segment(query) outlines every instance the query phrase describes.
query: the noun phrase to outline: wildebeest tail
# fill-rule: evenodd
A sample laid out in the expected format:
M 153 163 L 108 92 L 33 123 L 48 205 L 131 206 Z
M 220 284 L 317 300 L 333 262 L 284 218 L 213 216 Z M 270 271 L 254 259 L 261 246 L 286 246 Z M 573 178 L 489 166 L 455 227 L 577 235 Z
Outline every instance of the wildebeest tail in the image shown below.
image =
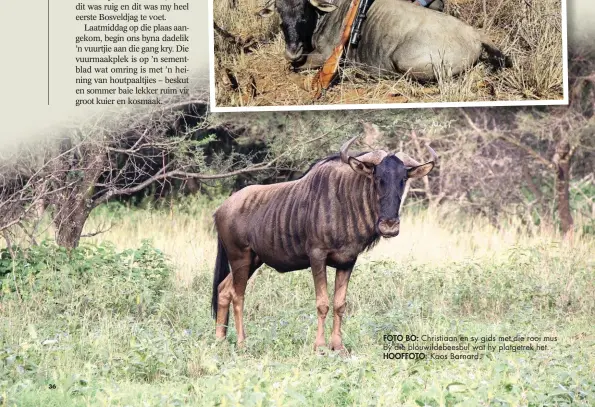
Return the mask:
M 481 36 L 481 40 L 483 48 L 488 55 L 488 62 L 492 65 L 497 69 L 505 68 L 509 68 L 513 66 L 511 58 L 507 56 L 489 39 L 487 35 L 482 33 Z
M 213 280 L 212 299 L 211 303 L 212 311 L 212 315 L 215 320 L 217 316 L 218 300 L 218 287 L 223 280 L 229 275 L 230 271 L 230 267 L 227 254 L 225 249 L 220 238 L 218 238 L 218 246 Z M 228 323 L 229 313 L 228 314 L 226 324 Z

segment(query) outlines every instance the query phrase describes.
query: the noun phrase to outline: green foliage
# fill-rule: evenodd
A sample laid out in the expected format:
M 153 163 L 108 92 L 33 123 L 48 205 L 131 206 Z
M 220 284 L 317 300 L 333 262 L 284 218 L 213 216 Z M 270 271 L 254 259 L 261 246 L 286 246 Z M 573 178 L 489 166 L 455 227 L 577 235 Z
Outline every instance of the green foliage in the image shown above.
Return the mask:
M 226 127 L 234 134 L 233 129 L 245 129 L 246 141 L 263 140 L 271 159 L 282 157 L 280 161 L 281 168 L 289 168 L 299 171 L 304 171 L 315 161 L 327 155 L 337 153 L 341 145 L 349 138 L 363 133 L 361 121 L 375 123 L 385 135 L 384 139 L 378 141 L 387 143 L 386 148 L 396 149 L 401 140 L 407 141 L 412 130 L 423 130 L 429 133 L 447 129 L 454 118 L 450 110 L 448 115 L 443 111 L 409 110 L 397 111 L 363 110 L 346 113 L 341 111 L 316 112 L 312 111 L 298 112 L 270 112 L 254 115 L 223 113 L 216 113 L 209 116 L 210 125 Z M 258 177 L 259 173 L 252 176 Z
M 253 276 L 246 295 L 245 323 L 248 336 L 245 348 L 238 349 L 232 322 L 227 340 L 217 343 L 209 308 L 212 268 L 201 265 L 191 288 L 169 285 L 169 271 L 162 274 L 162 284 L 149 277 L 169 268 L 162 255 L 147 244 L 136 250 L 118 252 L 108 246 L 86 246 L 69 254 L 46 243 L 31 251 L 18 251 L 18 267 L 42 267 L 40 273 L 16 273 L 25 300 L 20 301 L 12 289 L 12 266 L 7 273 L 6 251 L 2 252 L 3 291 L 0 316 L 0 404 L 57 406 L 118 405 L 178 406 L 186 405 L 311 406 L 578 406 L 587 407 L 595 404 L 594 355 L 595 278 L 592 258 L 582 249 L 547 244 L 515 245 L 506 255 L 427 263 L 360 260 L 352 276 L 343 331 L 344 342 L 353 355 L 345 359 L 329 351 L 319 356 L 311 350 L 317 325 L 311 272 L 279 274 L 265 267 Z M 552 335 L 559 339 L 540 352 L 485 352 L 484 359 L 471 361 L 383 360 L 383 334 L 446 335 Z M 153 291 L 157 298 L 140 314 L 134 296 L 142 290 Z M 332 310 L 327 319 L 327 340 L 332 322 Z M 329 272 L 329 287 L 334 287 L 333 272 Z M 34 275 L 31 287 L 27 281 L 26 275 Z
M 182 214 L 193 216 L 198 216 L 202 215 L 206 212 L 212 212 L 229 196 L 229 190 L 210 197 L 204 194 L 184 195 L 173 198 L 171 197 L 159 199 L 155 199 L 151 197 L 147 197 L 142 200 L 140 204 L 134 203 L 133 204 L 114 201 L 109 202 L 98 207 L 91 213 L 90 219 L 95 219 L 105 223 L 115 223 L 124 219 L 129 220 L 133 216 L 144 212 L 137 210 L 151 211 L 155 214 L 168 213 L 174 208 L 176 215 Z
M 114 200 L 101 205 L 96 208 L 92 211 L 90 216 L 101 219 L 105 221 L 117 221 L 121 220 L 125 218 L 130 215 L 131 206 L 136 205 L 136 203 L 129 204 Z
M 595 217 L 593 217 L 593 206 L 594 204 L 593 197 L 595 197 L 595 182 L 574 182 L 570 189 L 570 200 L 573 211 L 573 217 L 582 221 L 578 223 L 582 228 L 583 233 L 588 234 L 595 235 Z
M 169 200 L 162 200 L 155 202 L 155 209 L 169 212 L 173 206 L 175 210 L 176 214 L 180 214 L 198 217 L 208 213 L 209 217 L 216 209 L 229 195 L 229 191 L 217 194 L 211 197 L 201 194 L 181 196 L 175 199 L 173 203 Z
M 171 284 L 171 269 L 163 253 L 155 249 L 146 240 L 139 248 L 118 252 L 113 245 L 105 244 L 97 246 L 85 245 L 71 251 L 44 240 L 40 245 L 24 249 L 13 246 L 14 260 L 8 248 L 0 250 L 0 292 L 4 301 L 19 296 L 25 301 L 39 300 L 48 301 L 53 305 L 50 312 L 61 312 L 86 310 L 91 313 L 100 314 L 104 312 L 133 313 L 140 315 L 151 310 L 159 300 L 162 294 Z

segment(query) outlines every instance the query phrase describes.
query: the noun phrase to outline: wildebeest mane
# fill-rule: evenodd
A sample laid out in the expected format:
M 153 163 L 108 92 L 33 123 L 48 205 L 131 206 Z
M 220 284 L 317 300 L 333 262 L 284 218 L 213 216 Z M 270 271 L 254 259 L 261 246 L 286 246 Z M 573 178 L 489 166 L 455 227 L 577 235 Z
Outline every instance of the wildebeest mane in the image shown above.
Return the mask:
M 324 164 L 324 163 L 333 161 L 340 160 L 340 153 L 336 153 L 320 159 L 311 164 L 307 170 L 298 178 L 295 180 L 298 180 L 306 176 L 316 165 L 320 164 Z M 354 157 L 358 157 L 366 154 L 369 152 L 361 152 L 357 153 L 351 155 Z
M 310 166 L 297 180 L 301 179 L 311 172 L 313 168 L 319 164 L 322 165 L 328 162 L 333 162 L 341 160 L 340 153 L 336 153 L 320 159 L 311 164 Z M 370 240 L 364 247 L 363 252 L 370 250 L 380 241 L 380 235 L 375 233 Z M 350 153 L 351 157 L 359 157 L 369 153 L 369 151 Z

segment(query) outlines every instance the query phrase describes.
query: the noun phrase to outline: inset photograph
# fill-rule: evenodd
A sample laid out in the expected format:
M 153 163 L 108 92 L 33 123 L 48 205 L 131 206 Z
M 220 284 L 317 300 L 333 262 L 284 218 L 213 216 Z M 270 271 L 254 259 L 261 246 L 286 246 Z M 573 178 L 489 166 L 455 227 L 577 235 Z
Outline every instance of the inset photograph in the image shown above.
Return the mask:
M 215 111 L 278 110 L 373 107 L 489 106 L 567 104 L 566 0 L 311 0 L 210 0 L 211 24 L 211 108 Z

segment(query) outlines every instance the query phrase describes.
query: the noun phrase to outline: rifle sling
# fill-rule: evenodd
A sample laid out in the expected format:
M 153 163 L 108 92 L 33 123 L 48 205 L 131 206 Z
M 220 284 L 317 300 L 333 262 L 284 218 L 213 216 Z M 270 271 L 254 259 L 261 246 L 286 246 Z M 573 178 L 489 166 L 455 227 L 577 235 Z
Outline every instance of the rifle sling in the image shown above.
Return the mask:
M 374 0 L 361 0 L 362 3 L 364 3 L 364 7 L 359 7 L 355 19 L 355 23 L 351 32 L 348 44 L 349 44 L 349 47 L 356 47 L 361 37 L 361 31 L 364 24 L 367 18 L 367 13 L 372 4 Z

